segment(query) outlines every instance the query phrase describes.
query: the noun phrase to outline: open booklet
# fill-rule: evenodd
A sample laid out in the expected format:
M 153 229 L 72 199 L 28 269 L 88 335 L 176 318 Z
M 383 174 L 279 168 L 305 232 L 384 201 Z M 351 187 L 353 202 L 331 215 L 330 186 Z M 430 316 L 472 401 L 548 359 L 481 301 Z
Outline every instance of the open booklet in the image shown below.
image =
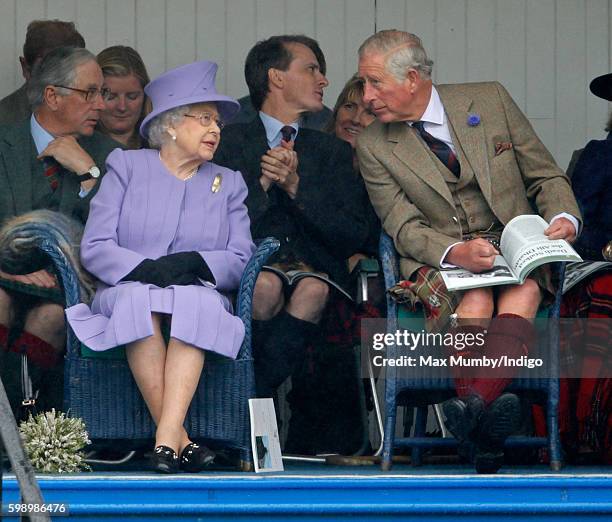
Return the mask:
M 583 261 L 566 240 L 550 240 L 543 232 L 549 225 L 543 218 L 537 215 L 522 215 L 514 218 L 508 223 L 502 232 L 499 251 L 502 255 L 496 256 L 493 267 L 485 272 L 475 273 L 461 268 L 442 270 L 441 273 L 448 290 L 453 291 L 489 286 L 522 283 L 534 269 L 544 264 L 561 261 Z
M 301 280 L 307 277 L 313 277 L 323 281 L 337 290 L 347 298 L 352 301 L 353 297 L 343 288 L 326 274 L 319 272 L 300 270 L 292 270 L 284 271 L 277 267 L 267 265 L 262 267 L 262 270 L 272 272 L 279 276 L 285 285 L 290 287 L 296 285 Z
M 581 262 L 569 263 L 566 268 L 565 278 L 562 291 L 563 295 L 580 282 L 597 272 L 612 271 L 612 262 L 604 261 L 587 261 Z

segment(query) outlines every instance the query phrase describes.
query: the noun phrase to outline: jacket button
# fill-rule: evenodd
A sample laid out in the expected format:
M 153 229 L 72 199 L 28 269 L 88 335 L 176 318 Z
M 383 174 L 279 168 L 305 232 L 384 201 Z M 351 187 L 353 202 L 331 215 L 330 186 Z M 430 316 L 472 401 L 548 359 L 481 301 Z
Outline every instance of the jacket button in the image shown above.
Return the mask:
M 287 244 L 288 243 L 290 242 L 290 237 L 288 236 L 287 235 L 285 239 Z
M 458 223 L 458 221 L 457 217 L 453 216 L 452 219 L 454 223 Z

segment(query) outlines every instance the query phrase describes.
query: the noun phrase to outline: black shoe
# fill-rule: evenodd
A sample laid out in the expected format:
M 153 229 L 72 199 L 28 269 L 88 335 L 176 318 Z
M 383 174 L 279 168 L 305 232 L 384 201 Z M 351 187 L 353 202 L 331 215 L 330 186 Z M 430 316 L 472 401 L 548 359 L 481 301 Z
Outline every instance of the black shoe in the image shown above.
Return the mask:
M 167 446 L 161 445 L 155 448 L 153 453 L 150 458 L 150 461 L 152 469 L 160 473 L 168 473 L 166 474 L 178 473 L 179 469 L 179 459 L 175 451 Z
M 484 411 L 484 402 L 479 396 L 473 395 L 463 399 L 455 398 L 450 399 L 444 402 L 442 406 L 443 411 L 446 418 L 446 426 L 459 442 L 460 444 L 469 441 L 475 431 L 481 417 Z
M 505 393 L 499 397 L 488 407 L 483 416 L 478 429 L 476 451 L 474 463 L 478 473 L 496 473 L 503 463 L 504 453 L 504 443 L 508 436 L 517 431 L 520 425 L 521 415 L 520 401 L 517 396 L 511 393 Z
M 214 452 L 205 446 L 201 446 L 195 443 L 190 443 L 182 450 L 180 458 L 180 469 L 190 473 L 197 473 L 202 471 L 212 463 L 216 456 Z

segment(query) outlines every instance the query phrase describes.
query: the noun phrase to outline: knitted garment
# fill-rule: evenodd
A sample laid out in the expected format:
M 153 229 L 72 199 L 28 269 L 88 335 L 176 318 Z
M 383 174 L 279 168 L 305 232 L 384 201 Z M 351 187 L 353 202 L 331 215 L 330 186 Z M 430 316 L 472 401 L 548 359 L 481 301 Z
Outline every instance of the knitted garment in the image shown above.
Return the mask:
M 78 280 L 81 301 L 89 303 L 94 291 L 94 281 L 91 275 L 82 268 L 79 257 L 80 242 L 83 231 L 82 225 L 76 221 L 58 212 L 47 210 L 35 210 L 7 220 L 0 230 L 0 269 L 6 273 L 15 274 L 27 274 L 43 269 L 55 271 L 59 279 L 62 275 L 62 270 L 57 268 L 57 260 L 63 260 L 74 272 Z M 43 243 L 53 246 L 51 253 L 45 251 L 42 247 Z

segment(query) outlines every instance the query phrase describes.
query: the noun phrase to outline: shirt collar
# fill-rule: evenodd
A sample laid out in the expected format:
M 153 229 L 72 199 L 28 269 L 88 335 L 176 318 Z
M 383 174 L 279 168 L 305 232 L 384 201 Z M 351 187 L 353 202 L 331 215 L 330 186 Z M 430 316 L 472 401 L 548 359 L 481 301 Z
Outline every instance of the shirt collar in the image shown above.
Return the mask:
M 35 144 L 38 155 L 39 154 L 46 149 L 50 142 L 56 138 L 52 135 L 41 126 L 36 119 L 34 114 L 32 114 L 30 120 L 30 126 L 31 134 Z
M 272 148 L 280 145 L 281 139 L 281 128 L 285 126 L 285 124 L 273 117 L 259 110 L 259 116 L 265 128 L 268 145 Z M 299 131 L 299 123 L 296 121 L 289 124 L 296 132 L 294 136 L 294 140 L 296 139 Z
M 421 121 L 438 125 L 444 125 L 444 107 L 435 86 L 432 85 L 432 90 L 428 104 L 420 120 Z M 411 125 L 415 122 L 408 122 Z

